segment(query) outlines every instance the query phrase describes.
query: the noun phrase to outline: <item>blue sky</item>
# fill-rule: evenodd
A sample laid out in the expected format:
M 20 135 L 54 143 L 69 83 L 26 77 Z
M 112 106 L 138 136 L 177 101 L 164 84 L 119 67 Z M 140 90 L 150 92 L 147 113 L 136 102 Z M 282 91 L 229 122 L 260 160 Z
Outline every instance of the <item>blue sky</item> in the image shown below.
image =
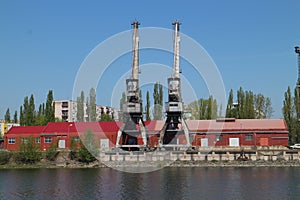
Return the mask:
M 23 102 L 24 97 L 34 93 L 36 104 L 43 103 L 49 90 L 53 89 L 55 99 L 71 99 L 74 81 L 79 67 L 88 54 L 101 42 L 113 35 L 131 28 L 130 23 L 136 19 L 140 21 L 142 27 L 155 27 L 172 28 L 171 22 L 178 18 L 182 23 L 181 32 L 191 37 L 203 46 L 215 62 L 222 76 L 227 95 L 230 89 L 236 90 L 241 86 L 246 90 L 251 90 L 255 93 L 262 93 L 266 96 L 271 97 L 275 112 L 273 117 L 282 117 L 281 110 L 284 93 L 289 85 L 294 87 L 297 79 L 297 57 L 294 51 L 294 46 L 300 45 L 300 34 L 299 17 L 300 1 L 295 0 L 279 1 L 269 0 L 237 1 L 201 1 L 109 1 L 105 2 L 97 1 L 24 1 L 2 0 L 0 4 L 0 68 L 1 72 L 0 97 L 0 118 L 4 117 L 5 110 L 9 107 L 12 114 Z M 97 91 L 97 104 L 109 106 L 110 102 L 101 91 Z M 131 56 L 121 58 L 129 71 L 131 65 Z M 159 54 L 157 60 L 169 60 L 171 66 L 173 61 L 171 55 L 159 58 Z M 146 62 L 149 56 L 145 51 L 145 60 L 141 57 L 141 63 Z

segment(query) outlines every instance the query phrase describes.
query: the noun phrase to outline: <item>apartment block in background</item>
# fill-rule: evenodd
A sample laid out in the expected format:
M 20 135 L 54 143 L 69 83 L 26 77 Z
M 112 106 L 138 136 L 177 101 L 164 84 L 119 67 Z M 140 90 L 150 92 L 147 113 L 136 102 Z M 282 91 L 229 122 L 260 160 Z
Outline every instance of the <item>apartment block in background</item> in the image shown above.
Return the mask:
M 62 120 L 66 122 L 76 122 L 77 120 L 77 103 L 76 101 L 68 100 L 57 100 L 53 102 L 55 110 L 55 118 L 61 119 Z M 97 104 L 96 109 L 96 119 L 98 122 L 101 118 L 102 113 L 103 114 L 107 114 L 111 116 L 115 121 L 118 121 L 118 111 L 111 107 L 105 106 L 98 106 Z M 84 108 L 84 117 L 85 121 L 88 121 L 87 105 L 85 103 Z

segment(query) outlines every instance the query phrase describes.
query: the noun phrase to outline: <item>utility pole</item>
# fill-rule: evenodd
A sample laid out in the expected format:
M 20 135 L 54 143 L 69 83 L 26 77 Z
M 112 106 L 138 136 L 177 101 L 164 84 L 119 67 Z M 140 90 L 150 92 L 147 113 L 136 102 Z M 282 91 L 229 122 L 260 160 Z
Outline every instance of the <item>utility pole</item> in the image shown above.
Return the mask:
M 123 118 L 124 124 L 120 129 L 117 136 L 116 147 L 131 151 L 138 150 L 141 148 L 146 148 L 147 144 L 147 140 L 146 129 L 143 119 L 142 106 L 142 101 L 139 95 L 139 44 L 138 27 L 140 23 L 136 21 L 131 24 L 133 27 L 133 42 L 132 65 L 132 71 L 131 78 L 126 80 L 126 102 L 123 106 L 124 120 Z M 140 134 L 142 135 L 143 145 L 138 145 L 138 137 Z M 139 129 L 136 127 L 139 126 Z

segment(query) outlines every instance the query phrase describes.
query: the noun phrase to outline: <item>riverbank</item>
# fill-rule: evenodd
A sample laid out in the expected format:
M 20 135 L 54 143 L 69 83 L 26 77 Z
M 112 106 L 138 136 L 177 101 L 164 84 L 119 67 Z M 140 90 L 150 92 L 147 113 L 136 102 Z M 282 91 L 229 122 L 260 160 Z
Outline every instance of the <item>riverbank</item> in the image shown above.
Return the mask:
M 292 161 L 283 161 L 285 160 L 277 161 L 271 161 L 257 160 L 255 161 L 175 161 L 168 164 L 164 163 L 163 167 L 178 168 L 195 168 L 220 167 L 276 167 L 300 167 L 300 161 L 296 160 Z M 152 167 L 156 164 L 158 164 L 162 167 L 161 163 L 156 163 L 150 162 L 152 163 L 142 162 L 110 162 L 105 164 L 99 161 L 97 161 L 87 164 L 82 163 L 74 161 L 75 162 L 57 163 L 41 162 L 33 164 L 21 164 L 11 163 L 4 165 L 0 165 L 0 169 L 28 169 L 43 168 L 47 169 L 64 168 L 76 169 L 81 168 L 79 169 L 88 168 L 106 168 L 114 166 L 118 166 L 112 168 L 117 168 L 123 165 L 127 167 L 133 166 L 133 168 L 138 166 L 141 167 L 145 166 L 146 167 L 152 166 Z

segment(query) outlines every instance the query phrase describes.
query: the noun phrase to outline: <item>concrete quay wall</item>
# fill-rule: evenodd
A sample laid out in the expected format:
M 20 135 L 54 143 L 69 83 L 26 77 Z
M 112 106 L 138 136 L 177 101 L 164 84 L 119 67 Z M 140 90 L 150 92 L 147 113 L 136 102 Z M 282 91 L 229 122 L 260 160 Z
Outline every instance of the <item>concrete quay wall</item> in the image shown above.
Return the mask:
M 100 152 L 100 161 L 128 161 L 137 162 L 167 161 L 225 161 L 246 160 L 250 160 L 255 161 L 259 160 L 270 161 L 274 161 L 283 160 L 287 161 L 300 160 L 300 151 L 290 150 L 258 150 L 254 151 L 244 150 L 240 151 L 234 150 L 223 151 L 216 150 L 212 151 L 198 151 L 194 152 L 178 151 L 165 151 L 143 152 Z

